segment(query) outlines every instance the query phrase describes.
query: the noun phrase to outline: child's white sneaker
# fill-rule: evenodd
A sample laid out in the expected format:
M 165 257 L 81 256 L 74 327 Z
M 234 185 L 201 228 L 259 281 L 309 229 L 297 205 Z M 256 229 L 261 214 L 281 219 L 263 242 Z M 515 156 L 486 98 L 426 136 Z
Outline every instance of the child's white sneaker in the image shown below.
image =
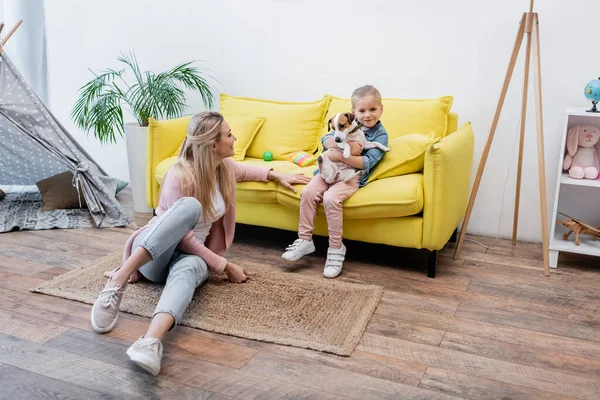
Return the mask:
M 323 276 L 327 278 L 336 278 L 341 273 L 346 252 L 346 247 L 342 244 L 342 249 L 334 249 L 329 246 L 328 250 L 327 258 L 323 272 Z
M 289 261 L 295 261 L 299 259 L 304 256 L 314 252 L 315 248 L 314 244 L 312 240 L 308 241 L 301 239 L 296 239 L 293 243 L 286 248 L 286 250 L 281 257 Z
M 163 349 L 161 341 L 155 338 L 150 338 L 140 337 L 137 341 L 130 346 L 126 352 L 130 359 L 139 366 L 150 373 L 155 376 L 160 372 L 163 353 Z

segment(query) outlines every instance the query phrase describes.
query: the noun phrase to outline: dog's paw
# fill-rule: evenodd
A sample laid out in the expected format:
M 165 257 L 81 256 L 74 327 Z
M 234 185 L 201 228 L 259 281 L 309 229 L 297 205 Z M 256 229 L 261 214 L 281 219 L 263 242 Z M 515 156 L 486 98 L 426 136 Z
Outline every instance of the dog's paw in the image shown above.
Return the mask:
M 350 157 L 351 153 L 349 146 L 344 149 L 343 154 L 344 158 L 348 159 Z
M 386 152 L 392 151 L 391 150 L 391 149 L 385 146 L 382 146 L 381 149 L 382 150 Z

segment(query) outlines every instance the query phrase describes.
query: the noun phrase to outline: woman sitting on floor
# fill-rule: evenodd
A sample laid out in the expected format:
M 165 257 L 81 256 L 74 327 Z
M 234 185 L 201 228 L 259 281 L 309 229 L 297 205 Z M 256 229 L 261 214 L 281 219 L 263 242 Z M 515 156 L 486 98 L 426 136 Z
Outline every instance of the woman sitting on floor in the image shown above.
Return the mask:
M 155 376 L 160 372 L 163 336 L 179 322 L 192 299 L 195 289 L 207 280 L 209 268 L 216 272 L 225 272 L 233 283 L 246 282 L 247 272 L 240 266 L 228 261 L 221 256 L 232 243 L 235 229 L 235 183 L 241 181 L 260 181 L 277 180 L 285 187 L 295 192 L 291 185 L 295 183 L 308 183 L 310 178 L 302 175 L 284 174 L 265 168 L 245 166 L 233 161 L 235 136 L 221 114 L 214 112 L 202 112 L 194 116 L 190 121 L 187 135 L 176 163 L 168 170 L 162 182 L 159 204 L 156 210 L 157 216 L 151 219 L 147 225 L 133 233 L 125 247 L 122 266 L 109 274 L 110 278 L 92 308 L 91 321 L 93 329 L 100 334 L 112 331 L 118 318 L 119 306 L 128 283 L 143 277 L 153 282 L 166 282 L 149 327 L 145 335 L 137 340 L 126 352 L 131 360 Z

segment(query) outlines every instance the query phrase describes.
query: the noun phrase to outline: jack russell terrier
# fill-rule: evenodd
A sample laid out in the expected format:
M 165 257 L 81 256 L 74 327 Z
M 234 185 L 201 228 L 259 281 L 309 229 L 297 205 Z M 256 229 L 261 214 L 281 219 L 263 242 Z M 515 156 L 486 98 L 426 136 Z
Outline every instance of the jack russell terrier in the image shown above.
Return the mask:
M 336 144 L 343 152 L 344 159 L 350 158 L 351 152 L 348 142 L 357 142 L 361 143 L 363 149 L 377 148 L 386 152 L 391 150 L 378 142 L 367 142 L 362 129 L 362 123 L 356 123 L 354 113 L 338 113 L 331 118 L 328 122 L 328 131 L 331 131 L 332 125 L 335 131 L 333 138 Z M 318 161 L 319 173 L 328 184 L 332 184 L 339 181 L 347 181 L 356 176 L 364 174 L 364 170 L 359 170 L 352 167 L 341 161 L 334 162 L 329 159 L 327 150 L 318 157 Z

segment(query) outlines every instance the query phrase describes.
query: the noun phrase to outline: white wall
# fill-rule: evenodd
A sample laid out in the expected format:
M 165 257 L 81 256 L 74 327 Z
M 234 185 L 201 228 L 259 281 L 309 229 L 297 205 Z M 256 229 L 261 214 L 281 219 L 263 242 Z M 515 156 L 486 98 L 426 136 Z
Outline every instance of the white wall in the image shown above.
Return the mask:
M 160 71 L 187 60 L 206 60 L 201 65 L 211 69 L 218 80 L 217 90 L 229 94 L 285 100 L 316 100 L 326 93 L 347 97 L 355 87 L 368 83 L 376 85 L 385 97 L 430 97 L 448 94 L 454 95 L 453 111 L 460 115 L 460 124 L 470 120 L 476 133 L 473 179 L 487 137 L 522 14 L 530 6 L 527 0 L 481 1 L 474 0 L 390 1 L 327 1 L 243 0 L 205 1 L 180 0 L 162 1 L 123 0 L 86 1 L 65 0 L 46 3 L 51 110 L 103 167 L 114 176 L 127 180 L 126 150 L 123 139 L 116 145 L 102 145 L 73 126 L 69 115 L 79 87 L 89 80 L 93 71 L 117 67 L 116 57 L 119 52 L 135 49 L 143 69 Z M 556 0 L 535 2 L 540 18 L 544 118 L 549 207 L 551 211 L 564 109 L 569 106 L 589 106 L 583 95 L 584 84 L 600 75 L 600 54 L 594 46 L 598 32 L 593 19 L 600 11 L 600 3 L 591 0 L 581 1 Z M 522 51 L 508 94 L 468 231 L 475 234 L 510 236 L 512 231 L 517 149 L 515 139 L 518 133 L 524 57 Z M 528 111 L 519 238 L 525 240 L 541 240 L 533 95 L 530 95 Z M 195 96 L 190 101 L 190 112 L 198 111 L 201 101 Z

